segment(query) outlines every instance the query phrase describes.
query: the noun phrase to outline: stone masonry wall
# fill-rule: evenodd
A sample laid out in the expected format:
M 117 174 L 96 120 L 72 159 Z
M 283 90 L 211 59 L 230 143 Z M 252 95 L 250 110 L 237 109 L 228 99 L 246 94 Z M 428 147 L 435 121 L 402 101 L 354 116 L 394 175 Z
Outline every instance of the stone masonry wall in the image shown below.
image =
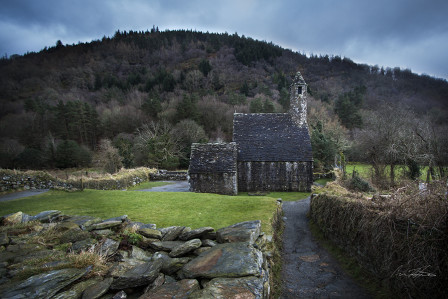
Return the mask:
M 312 162 L 238 162 L 238 185 L 239 191 L 245 192 L 256 191 L 286 191 L 307 192 L 311 191 L 312 179 Z
M 33 216 L 20 212 L 0 217 L 0 225 L 4 225 L 0 234 L 0 298 L 105 298 L 126 298 L 128 293 L 134 298 L 252 298 L 265 299 L 270 298 L 273 285 L 272 264 L 273 251 L 277 248 L 273 242 L 273 237 L 262 233 L 260 220 L 242 222 L 216 230 L 210 226 L 196 229 L 180 226 L 157 228 L 155 224 L 130 221 L 126 215 L 104 220 L 94 217 L 65 215 L 56 210 L 42 212 Z M 71 262 L 75 255 L 95 254 L 104 257 L 103 270 L 97 269 L 95 265 L 75 265 Z M 281 211 L 280 203 L 275 218 L 279 218 Z M 44 242 L 51 232 L 52 237 L 51 242 Z M 47 263 L 36 263 L 36 259 L 45 260 Z M 32 266 L 35 272 L 24 273 Z M 22 228 L 29 222 L 30 230 Z
M 236 143 L 213 143 L 203 144 L 193 143 L 191 150 L 190 166 L 189 171 L 189 177 L 190 189 L 192 192 L 213 193 L 229 195 L 236 195 L 238 191 L 237 184 L 237 167 L 236 163 L 237 155 L 237 148 Z
M 228 195 L 237 195 L 237 178 L 235 173 L 200 173 L 196 174 L 190 173 L 190 179 L 189 177 L 190 186 L 190 190 L 194 192 L 209 193 L 214 193 Z
M 67 190 L 74 189 L 85 189 L 83 188 L 102 190 L 118 190 L 127 188 L 143 182 L 147 181 L 152 171 L 144 168 L 139 168 L 133 170 L 129 173 L 115 177 L 114 176 L 96 179 L 85 178 L 84 180 L 62 180 L 54 177 L 43 171 L 26 171 L 26 172 L 14 170 L 0 169 L 0 192 L 20 189 L 49 189 L 58 188 Z M 183 175 L 185 180 L 186 174 Z

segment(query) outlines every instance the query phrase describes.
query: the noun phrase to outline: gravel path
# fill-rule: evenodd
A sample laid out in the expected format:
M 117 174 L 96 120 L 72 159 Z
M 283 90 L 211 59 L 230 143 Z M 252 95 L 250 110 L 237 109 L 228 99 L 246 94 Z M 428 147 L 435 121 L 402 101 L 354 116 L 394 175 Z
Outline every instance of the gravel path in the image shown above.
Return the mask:
M 50 190 L 48 189 L 38 189 L 34 190 L 30 190 L 17 192 L 11 193 L 5 195 L 1 195 L 0 198 L 0 202 L 12 200 L 20 198 L 32 196 L 43 193 L 44 193 Z
M 156 192 L 189 192 L 189 188 L 190 188 L 188 181 L 169 181 L 170 184 L 162 186 L 145 189 L 135 190 L 137 191 Z
M 289 202 L 283 202 L 284 217 L 286 225 L 283 236 L 283 268 L 282 272 L 283 288 L 282 298 L 370 298 L 367 292 L 360 287 L 349 277 L 344 273 L 338 264 L 314 239 L 308 225 L 308 220 L 306 216 L 309 210 L 310 198 L 304 200 Z

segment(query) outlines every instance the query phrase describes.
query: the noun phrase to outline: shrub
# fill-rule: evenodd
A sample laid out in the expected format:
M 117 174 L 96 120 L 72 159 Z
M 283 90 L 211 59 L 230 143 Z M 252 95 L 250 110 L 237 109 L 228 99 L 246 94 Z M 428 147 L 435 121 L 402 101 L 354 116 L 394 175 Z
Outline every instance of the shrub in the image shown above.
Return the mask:
M 349 181 L 348 183 L 348 187 L 350 190 L 364 192 L 370 192 L 374 191 L 374 189 L 366 180 L 362 179 L 356 171 L 353 171 L 352 177 Z
M 18 167 L 28 169 L 38 169 L 43 167 L 45 162 L 44 154 L 40 150 L 32 148 L 25 148 L 24 151 L 19 154 L 16 159 L 17 165 Z
M 118 149 L 114 147 L 109 139 L 101 139 L 99 147 L 100 147 L 101 163 L 102 168 L 107 172 L 112 174 L 117 172 L 123 166 L 122 161 L 123 160 L 119 153 Z
M 360 264 L 385 286 L 402 297 L 417 298 L 438 298 L 446 292 L 448 262 L 446 221 L 448 214 L 448 203 L 446 195 L 446 182 L 432 182 L 426 192 L 418 191 L 418 185 L 414 183 L 399 188 L 386 197 L 374 197 L 370 199 L 359 193 L 340 192 L 341 186 L 331 183 L 326 186 L 323 192 L 311 199 L 310 210 L 310 218 L 321 229 L 325 236 L 340 247 L 350 255 L 355 257 Z

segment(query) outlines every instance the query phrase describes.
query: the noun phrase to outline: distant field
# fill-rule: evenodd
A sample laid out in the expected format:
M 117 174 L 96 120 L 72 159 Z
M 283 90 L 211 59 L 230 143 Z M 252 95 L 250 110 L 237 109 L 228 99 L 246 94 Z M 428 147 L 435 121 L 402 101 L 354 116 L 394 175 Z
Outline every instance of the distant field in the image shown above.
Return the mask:
M 372 171 L 372 166 L 368 164 L 364 164 L 356 162 L 351 162 L 346 165 L 346 171 L 348 175 L 352 175 L 354 169 L 360 176 L 367 179 L 371 178 Z M 396 177 L 398 178 L 405 175 L 404 172 L 406 171 L 406 167 L 399 165 L 398 164 L 395 168 Z M 426 180 L 426 173 L 428 168 L 427 167 L 423 167 L 421 168 L 421 172 L 420 179 L 422 180 Z M 385 170 L 386 175 L 389 176 L 390 172 L 390 168 L 388 165 Z
M 107 191 L 87 189 L 81 192 L 68 193 L 63 191 L 51 191 L 40 195 L 0 203 L 0 216 L 19 211 L 33 215 L 45 210 L 59 210 L 68 215 L 83 215 L 94 216 L 105 219 L 122 215 L 127 215 L 131 220 L 147 223 L 154 223 L 159 227 L 163 227 L 176 225 L 197 228 L 205 226 L 211 226 L 217 229 L 239 222 L 249 220 L 261 220 L 263 230 L 267 233 L 273 233 L 270 225 L 273 215 L 277 208 L 276 199 L 271 197 L 249 196 L 228 196 L 213 194 L 204 194 L 180 192 L 147 192 Z

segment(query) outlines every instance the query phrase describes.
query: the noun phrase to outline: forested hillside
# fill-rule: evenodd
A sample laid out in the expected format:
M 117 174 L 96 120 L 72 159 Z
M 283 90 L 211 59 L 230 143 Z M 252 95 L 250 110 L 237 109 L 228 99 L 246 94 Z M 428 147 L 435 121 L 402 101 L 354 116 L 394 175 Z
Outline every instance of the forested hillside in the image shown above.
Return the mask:
M 75 45 L 64 45 L 60 40 L 54 46 L 35 53 L 4 58 L 0 62 L 0 109 L 1 167 L 39 168 L 84 166 L 95 163 L 108 157 L 115 169 L 122 165 L 129 167 L 143 165 L 165 168 L 187 167 L 190 142 L 231 141 L 233 112 L 285 112 L 289 104 L 289 85 L 296 71 L 300 71 L 309 85 L 309 120 L 317 166 L 324 167 L 332 163 L 335 155 L 344 152 L 352 159 L 369 159 L 359 153 L 363 145 L 357 142 L 373 125 L 371 120 L 374 113 L 392 105 L 396 111 L 406 111 L 414 124 L 421 120 L 438 136 L 446 130 L 448 110 L 448 83 L 444 80 L 415 74 L 408 70 L 356 64 L 349 59 L 336 56 L 307 56 L 272 44 L 233 34 L 219 34 L 188 31 L 159 31 L 155 28 L 146 32 L 117 32 L 113 37 Z M 416 155 L 411 158 L 419 163 L 446 163 L 444 144 L 438 137 L 439 162 L 420 161 Z

